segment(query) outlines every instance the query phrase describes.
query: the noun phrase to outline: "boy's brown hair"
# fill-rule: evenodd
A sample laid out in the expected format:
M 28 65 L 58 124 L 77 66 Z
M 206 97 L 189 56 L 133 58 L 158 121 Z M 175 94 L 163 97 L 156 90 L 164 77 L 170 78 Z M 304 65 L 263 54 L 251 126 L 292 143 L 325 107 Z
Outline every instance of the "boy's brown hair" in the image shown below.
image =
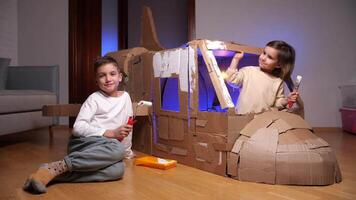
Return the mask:
M 123 69 L 120 67 L 118 63 L 113 57 L 109 56 L 102 56 L 104 57 L 99 57 L 95 59 L 94 64 L 94 69 L 95 73 L 97 73 L 98 68 L 106 64 L 112 64 L 117 68 L 119 73 L 122 74 L 122 80 L 119 86 L 119 89 L 122 90 L 126 84 L 127 76 Z
M 104 57 L 99 57 L 95 59 L 94 64 L 94 70 L 96 74 L 98 68 L 103 65 L 108 64 L 112 64 L 117 67 L 117 68 L 120 74 L 121 72 L 122 74 L 122 71 L 117 62 L 115 59 L 109 56 L 102 56 Z

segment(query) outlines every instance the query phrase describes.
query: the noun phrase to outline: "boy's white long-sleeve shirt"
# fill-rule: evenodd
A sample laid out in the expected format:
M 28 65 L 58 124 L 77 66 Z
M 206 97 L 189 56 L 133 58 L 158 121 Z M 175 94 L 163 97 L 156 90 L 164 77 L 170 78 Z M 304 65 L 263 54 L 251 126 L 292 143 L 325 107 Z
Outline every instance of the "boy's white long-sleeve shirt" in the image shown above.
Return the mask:
M 284 108 L 285 97 L 284 92 L 284 87 L 282 79 L 270 75 L 262 71 L 261 71 L 260 67 L 248 66 L 250 67 L 244 67 L 239 70 L 233 70 L 230 68 L 226 71 L 227 77 L 226 79 L 229 84 L 234 86 L 238 85 L 241 86 L 240 94 L 237 102 L 236 111 L 238 114 L 257 113 L 267 110 L 272 107 L 276 107 L 280 109 Z
M 103 136 L 104 132 L 109 129 L 114 129 L 118 127 L 127 123 L 129 116 L 133 115 L 132 107 L 132 103 L 129 95 L 126 91 L 119 97 L 114 97 L 106 96 L 98 91 L 90 95 L 83 104 L 77 117 L 73 129 L 73 135 L 82 137 L 97 136 Z M 129 138 L 126 137 L 124 140 Z

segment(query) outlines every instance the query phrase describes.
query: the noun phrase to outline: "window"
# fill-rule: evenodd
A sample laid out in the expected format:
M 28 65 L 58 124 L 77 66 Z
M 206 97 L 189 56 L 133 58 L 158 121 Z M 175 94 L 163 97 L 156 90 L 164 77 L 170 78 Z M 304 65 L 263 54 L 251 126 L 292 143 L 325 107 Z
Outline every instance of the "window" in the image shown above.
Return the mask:
M 206 112 L 226 112 L 228 109 L 222 109 L 211 80 L 205 63 L 203 57 L 199 50 L 198 55 L 198 70 L 199 78 L 198 82 L 199 86 L 199 111 Z M 221 72 L 224 72 L 230 65 L 232 59 L 235 53 L 233 51 L 223 50 L 213 50 L 214 55 Z M 243 58 L 240 62 L 238 67 L 239 69 L 245 66 L 258 66 L 258 55 L 245 53 Z M 237 101 L 240 91 L 240 87 L 233 87 L 228 84 L 226 84 L 228 90 L 233 102 L 236 106 Z
M 180 111 L 179 96 L 179 79 L 177 78 L 173 78 L 169 77 L 171 78 L 162 78 L 160 79 L 161 97 L 161 109 L 164 110 L 178 112 Z

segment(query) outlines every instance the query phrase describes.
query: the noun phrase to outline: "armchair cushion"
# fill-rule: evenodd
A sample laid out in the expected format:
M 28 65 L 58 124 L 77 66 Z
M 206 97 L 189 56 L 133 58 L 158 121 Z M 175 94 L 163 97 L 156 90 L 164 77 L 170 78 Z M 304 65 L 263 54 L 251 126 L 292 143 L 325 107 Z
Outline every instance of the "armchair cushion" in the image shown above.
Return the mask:
M 7 80 L 7 72 L 8 66 L 11 60 L 12 59 L 6 58 L 0 58 L 0 90 L 6 89 L 5 88 Z

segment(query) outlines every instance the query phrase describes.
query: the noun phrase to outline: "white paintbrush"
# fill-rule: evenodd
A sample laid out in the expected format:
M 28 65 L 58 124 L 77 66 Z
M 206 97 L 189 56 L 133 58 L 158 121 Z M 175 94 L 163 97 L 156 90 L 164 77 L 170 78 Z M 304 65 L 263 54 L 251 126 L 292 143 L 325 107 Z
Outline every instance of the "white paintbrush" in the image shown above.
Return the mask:
M 302 78 L 302 77 L 301 75 L 297 75 L 294 86 L 294 90 L 292 91 L 298 91 Z M 291 108 L 293 106 L 294 102 L 290 101 L 288 101 L 288 108 Z

